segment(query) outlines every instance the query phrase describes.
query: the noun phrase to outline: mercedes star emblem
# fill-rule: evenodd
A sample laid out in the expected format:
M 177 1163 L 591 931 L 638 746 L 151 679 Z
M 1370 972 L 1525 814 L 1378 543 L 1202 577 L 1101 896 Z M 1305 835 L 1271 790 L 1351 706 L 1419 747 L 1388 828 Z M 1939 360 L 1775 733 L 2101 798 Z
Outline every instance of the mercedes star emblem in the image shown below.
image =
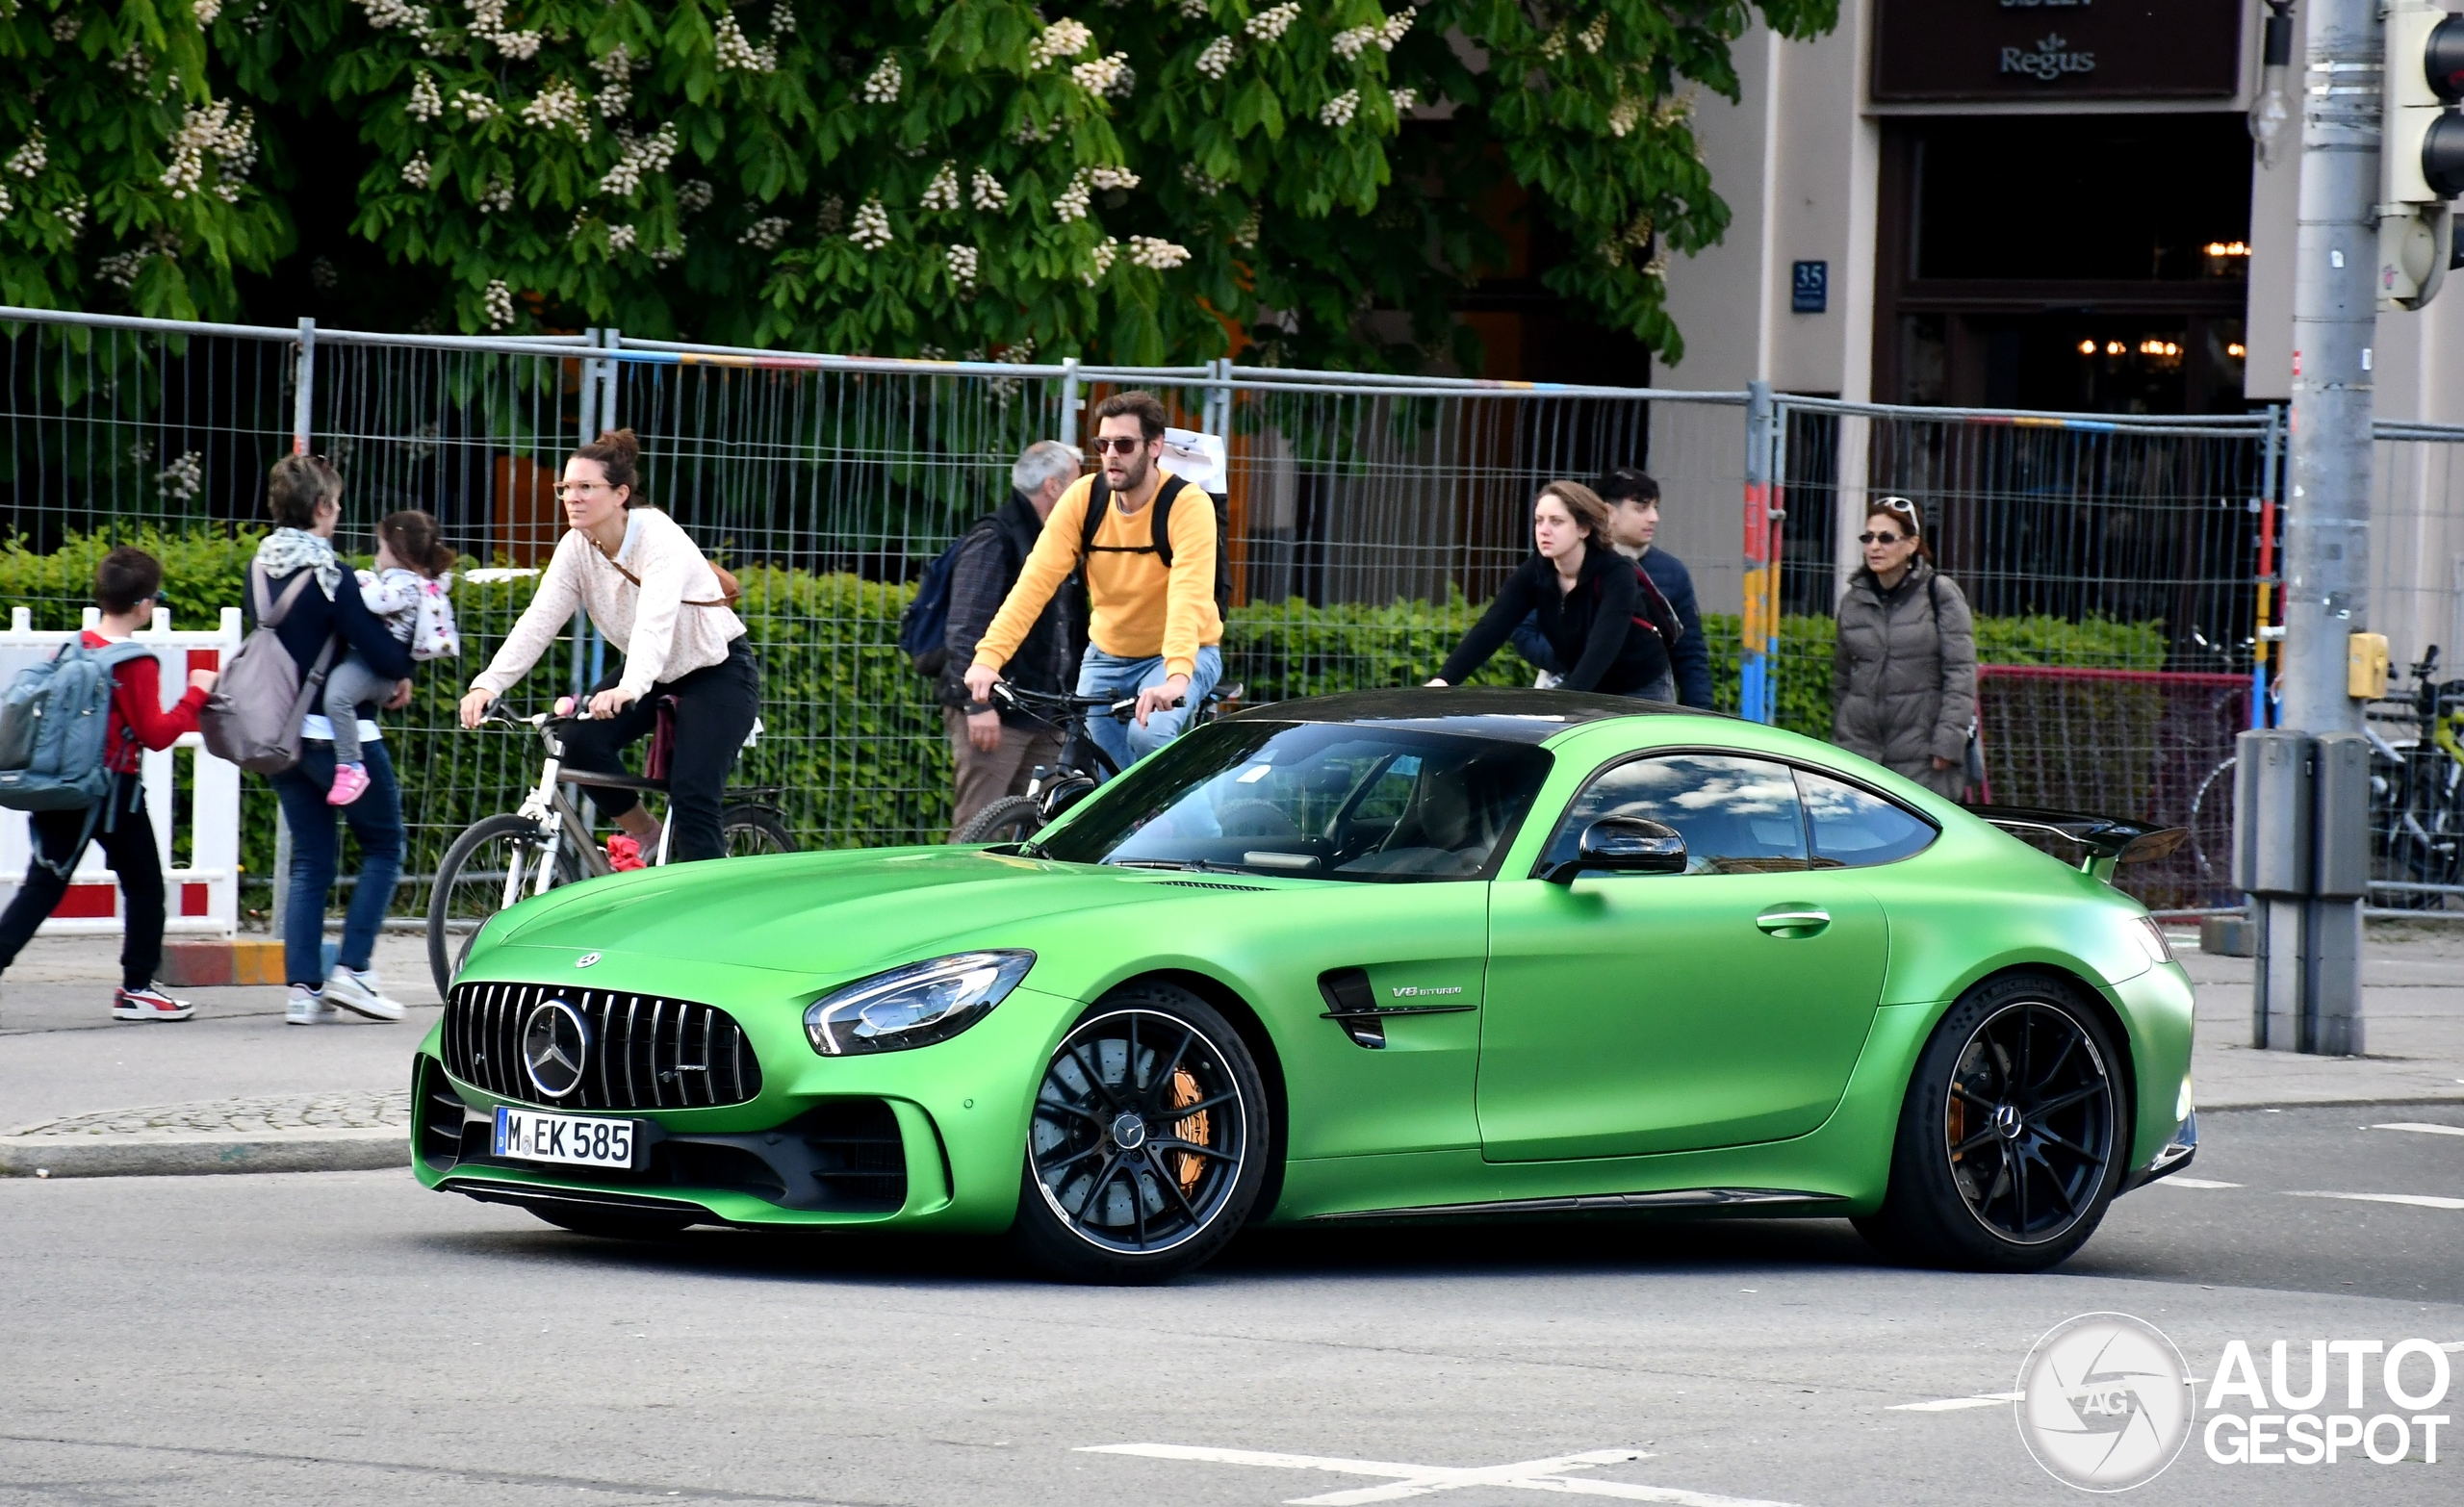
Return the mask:
M 560 1099 L 574 1092 L 582 1081 L 589 1044 L 589 1029 L 585 1018 L 563 999 L 551 999 L 531 1010 L 524 1029 L 522 1050 L 526 1075 L 539 1091 L 551 1099 Z

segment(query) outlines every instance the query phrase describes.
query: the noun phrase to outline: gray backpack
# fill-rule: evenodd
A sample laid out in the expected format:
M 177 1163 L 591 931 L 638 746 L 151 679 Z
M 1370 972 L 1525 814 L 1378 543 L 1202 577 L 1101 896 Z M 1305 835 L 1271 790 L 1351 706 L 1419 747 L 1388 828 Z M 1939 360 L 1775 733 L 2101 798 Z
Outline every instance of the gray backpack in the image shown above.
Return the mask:
M 150 652 L 146 647 L 127 641 L 95 650 L 72 641 L 48 660 L 23 669 L 0 698 L 0 807 L 28 811 L 87 809 L 102 800 L 112 784 L 106 746 L 116 666 Z
M 271 600 L 270 583 L 261 566 L 251 563 L 248 583 L 258 625 L 225 667 L 198 717 L 203 740 L 211 753 L 246 770 L 270 777 L 294 766 L 300 758 L 303 720 L 319 703 L 335 647 L 329 635 L 305 679 L 275 630 L 316 575 L 312 569 L 300 570 L 278 600 Z

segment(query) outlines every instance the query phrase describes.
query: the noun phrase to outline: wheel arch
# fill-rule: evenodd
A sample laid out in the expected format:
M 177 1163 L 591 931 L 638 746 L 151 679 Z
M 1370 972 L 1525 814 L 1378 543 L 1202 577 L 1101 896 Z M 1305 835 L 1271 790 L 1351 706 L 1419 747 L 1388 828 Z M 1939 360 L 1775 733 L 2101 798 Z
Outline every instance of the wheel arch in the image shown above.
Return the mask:
M 1939 1018 L 1969 994 L 2001 980 L 2021 976 L 2043 977 L 2066 985 L 2097 1019 L 2114 1042 L 2118 1060 L 2114 1065 L 2121 1086 L 2123 1103 L 2118 1117 L 2126 1147 L 2136 1146 L 2139 1118 L 2140 1070 L 2135 1034 L 2107 989 L 2081 968 L 2057 961 L 2034 959 L 2010 963 L 1979 975 L 1944 1004 L 1923 1040 L 1930 1043 L 1934 1028 L 1938 1030 Z M 2128 1171 L 2133 1153 L 2125 1149 L 2124 1171 Z M 1909 1071 L 1912 1082 L 1916 1062 L 1912 1060 Z
M 1238 990 L 1218 978 L 1190 969 L 1157 968 L 1123 979 L 1112 987 L 1140 983 L 1166 983 L 1197 996 L 1227 1019 L 1252 1056 L 1266 1088 L 1273 1150 L 1249 1218 L 1252 1223 L 1270 1214 L 1280 1197 L 1288 1157 L 1290 1112 L 1284 1067 L 1272 1037 L 1257 1011 Z

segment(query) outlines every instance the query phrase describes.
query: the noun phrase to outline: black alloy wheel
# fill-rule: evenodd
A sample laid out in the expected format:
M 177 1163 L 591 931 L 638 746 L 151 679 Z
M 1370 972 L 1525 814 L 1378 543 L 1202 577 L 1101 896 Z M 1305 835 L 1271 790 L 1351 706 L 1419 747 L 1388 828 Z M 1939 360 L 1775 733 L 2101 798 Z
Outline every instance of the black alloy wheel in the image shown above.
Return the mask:
M 1055 1275 L 1081 1281 L 1149 1282 L 1178 1275 L 1209 1258 L 1241 1227 L 1259 1192 L 1270 1149 L 1263 1083 L 1240 1036 L 1218 1012 L 1192 994 L 1171 985 L 1147 983 L 1117 988 L 1096 1005 L 1053 1053 L 1038 1091 L 1029 1129 L 1020 1213 L 1012 1235 L 1031 1263 Z
M 2066 982 L 2021 974 L 1989 981 L 1953 1006 L 1923 1053 L 1903 1108 L 1888 1193 L 1882 1211 L 1857 1224 L 1886 1253 L 1931 1264 L 2001 1271 L 2040 1270 L 2066 1259 L 2090 1238 L 2122 1181 L 2129 1141 L 2125 1094 L 2107 1030 Z

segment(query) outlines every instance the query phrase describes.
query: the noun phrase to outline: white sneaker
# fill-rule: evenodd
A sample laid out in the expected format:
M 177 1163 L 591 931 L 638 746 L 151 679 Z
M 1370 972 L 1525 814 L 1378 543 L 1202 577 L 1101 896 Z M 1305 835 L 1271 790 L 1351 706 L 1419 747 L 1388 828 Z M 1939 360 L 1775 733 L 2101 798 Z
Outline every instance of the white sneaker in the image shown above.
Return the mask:
M 339 1012 L 323 999 L 320 992 L 302 984 L 293 984 L 286 1012 L 287 1023 L 294 1025 L 315 1025 L 335 1023 L 339 1018 Z
M 322 993 L 327 1003 L 372 1020 L 398 1022 L 405 1016 L 405 1006 L 381 994 L 372 971 L 358 972 L 338 964 L 325 981 Z

